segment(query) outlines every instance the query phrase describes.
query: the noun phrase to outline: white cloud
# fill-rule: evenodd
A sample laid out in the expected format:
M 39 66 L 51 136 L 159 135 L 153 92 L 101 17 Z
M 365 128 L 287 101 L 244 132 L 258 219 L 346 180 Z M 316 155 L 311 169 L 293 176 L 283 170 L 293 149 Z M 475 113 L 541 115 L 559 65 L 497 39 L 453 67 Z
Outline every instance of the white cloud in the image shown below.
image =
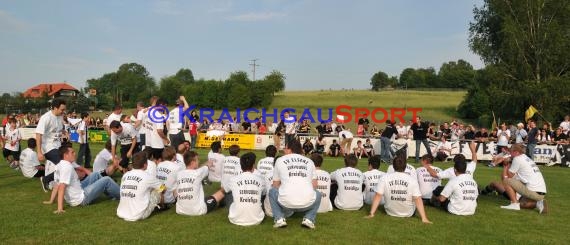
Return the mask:
M 154 3 L 153 10 L 156 14 L 163 15 L 181 15 L 183 12 L 178 9 L 173 1 L 165 0 L 159 0 L 155 2 Z
M 5 11 L 1 10 L 0 11 L 0 32 L 19 32 L 27 30 L 30 26 L 25 22 L 13 16 L 9 13 Z
M 249 13 L 240 15 L 232 16 L 228 18 L 229 20 L 250 22 L 261 21 L 271 20 L 281 18 L 286 16 L 287 15 L 283 13 L 273 12 L 253 12 Z
M 210 1 L 213 2 L 213 3 L 209 10 L 208 9 L 208 13 L 222 13 L 227 12 L 231 10 L 233 6 L 233 1 L 229 0 L 220 0 L 218 1 Z

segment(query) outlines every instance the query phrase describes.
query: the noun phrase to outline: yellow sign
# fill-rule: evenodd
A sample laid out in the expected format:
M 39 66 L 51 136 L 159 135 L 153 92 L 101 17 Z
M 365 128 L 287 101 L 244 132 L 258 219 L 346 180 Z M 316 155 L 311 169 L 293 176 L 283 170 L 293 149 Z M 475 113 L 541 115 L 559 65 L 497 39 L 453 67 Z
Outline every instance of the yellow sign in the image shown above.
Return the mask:
M 232 145 L 236 145 L 240 146 L 240 149 L 248 149 L 252 150 L 255 149 L 255 134 L 229 134 L 224 136 L 223 141 L 223 148 L 226 149 Z M 216 141 L 222 141 L 221 137 L 215 136 L 208 136 L 205 134 L 199 134 L 197 142 L 197 147 L 206 148 L 210 148 L 211 144 Z

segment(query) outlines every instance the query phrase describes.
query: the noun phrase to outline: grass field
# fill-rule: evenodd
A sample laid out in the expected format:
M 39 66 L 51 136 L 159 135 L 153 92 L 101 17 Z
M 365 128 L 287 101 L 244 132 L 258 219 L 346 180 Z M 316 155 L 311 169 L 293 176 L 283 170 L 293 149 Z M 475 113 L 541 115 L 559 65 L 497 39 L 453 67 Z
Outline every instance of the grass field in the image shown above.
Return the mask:
M 227 218 L 228 208 L 220 209 L 201 217 L 188 217 L 177 215 L 173 209 L 153 215 L 147 220 L 131 223 L 116 217 L 117 202 L 102 197 L 95 203 L 86 207 L 66 207 L 67 212 L 62 215 L 53 215 L 56 205 L 44 205 L 41 201 L 49 199 L 49 195 L 41 190 L 39 180 L 23 178 L 20 173 L 10 169 L 3 159 L 0 168 L 0 188 L 2 195 L 0 199 L 1 220 L 0 244 L 80 244 L 107 244 L 111 243 L 128 244 L 188 243 L 201 244 L 409 244 L 415 243 L 430 244 L 567 244 L 568 223 L 570 215 L 570 198 L 566 189 L 570 184 L 570 169 L 555 167 L 541 167 L 547 183 L 550 215 L 541 215 L 535 210 L 510 211 L 501 209 L 508 201 L 499 196 L 480 196 L 476 215 L 467 217 L 459 217 L 431 207 L 425 208 L 432 225 L 422 224 L 419 218 L 395 218 L 387 216 L 381 207 L 373 220 L 363 219 L 370 209 L 368 205 L 357 211 L 335 211 L 317 216 L 316 230 L 307 230 L 300 226 L 302 216 L 297 214 L 288 220 L 289 227 L 282 229 L 272 229 L 272 219 L 267 217 L 260 226 L 242 227 L 230 224 Z M 480 163 L 474 177 L 481 186 L 499 177 L 501 168 L 487 168 Z M 328 172 L 344 166 L 341 159 L 326 158 L 323 167 Z M 93 156 L 103 147 L 99 144 L 92 144 Z M 206 186 L 206 194 L 211 194 L 219 185 Z M 361 159 L 358 166 L 361 170 L 366 170 L 366 160 Z M 205 161 L 206 149 L 200 151 L 200 159 Z M 440 167 L 450 167 L 451 163 L 436 163 Z M 380 169 L 385 171 L 388 166 L 384 165 Z M 255 152 L 261 158 L 262 152 Z M 116 175 L 114 179 L 119 180 L 120 176 Z

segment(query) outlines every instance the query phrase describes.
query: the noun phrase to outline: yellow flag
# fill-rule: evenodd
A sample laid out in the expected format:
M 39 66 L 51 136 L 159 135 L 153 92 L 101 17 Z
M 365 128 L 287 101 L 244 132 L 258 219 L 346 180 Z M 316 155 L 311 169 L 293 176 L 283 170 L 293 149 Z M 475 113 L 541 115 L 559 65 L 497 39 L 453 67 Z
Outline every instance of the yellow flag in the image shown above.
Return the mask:
M 539 111 L 533 106 L 531 104 L 527 110 L 526 109 L 525 116 L 525 121 L 527 121 L 531 118 L 532 118 L 535 113 Z

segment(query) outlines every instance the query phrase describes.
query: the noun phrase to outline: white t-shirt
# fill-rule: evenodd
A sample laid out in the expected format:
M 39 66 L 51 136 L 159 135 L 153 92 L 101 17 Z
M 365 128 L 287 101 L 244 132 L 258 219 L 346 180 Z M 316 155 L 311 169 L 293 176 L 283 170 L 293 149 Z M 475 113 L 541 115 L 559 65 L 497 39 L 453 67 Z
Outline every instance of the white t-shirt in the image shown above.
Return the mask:
M 156 168 L 156 178 L 158 179 L 165 185 L 166 189 L 164 193 L 164 203 L 173 203 L 175 200 L 173 193 L 174 186 L 176 182 L 176 175 L 180 170 L 179 165 L 171 161 L 163 161 L 165 162 L 160 162 Z
M 77 127 L 77 131 L 79 136 L 78 138 L 78 142 L 79 144 L 83 144 L 87 143 L 87 135 L 86 126 L 86 122 L 82 120 L 78 125 Z M 83 135 L 79 134 L 79 131 L 82 131 L 84 133 Z
M 266 215 L 270 217 L 273 217 L 273 215 L 270 203 L 269 196 L 266 196 L 266 197 L 264 201 L 264 210 Z M 266 193 L 267 195 L 272 187 L 273 181 L 273 175 L 266 175 L 264 178 L 265 180 Z
M 347 130 L 344 130 L 339 133 L 339 138 L 341 141 L 346 138 L 346 139 L 351 138 L 353 138 L 354 137 L 352 133 L 351 132 Z
M 413 177 L 406 173 L 398 172 L 388 173 L 380 179 L 376 192 L 384 196 L 385 203 L 384 207 L 388 215 L 398 217 L 411 217 L 415 211 L 415 205 L 413 197 L 421 197 L 421 193 L 418 186 L 416 178 Z
M 570 121 L 562 121 L 559 126 L 560 127 L 562 127 L 563 134 L 564 133 L 568 135 L 569 134 L 570 126 Z
M 169 127 L 168 134 L 175 134 L 179 133 L 180 130 L 182 130 L 183 124 L 182 125 L 181 120 L 183 123 L 184 118 L 180 118 L 180 107 L 178 106 L 177 105 L 174 109 L 170 110 L 168 119 Z
M 146 117 L 147 114 L 142 111 L 145 109 L 142 109 L 137 112 L 136 122 L 141 121 L 139 128 L 136 128 L 139 134 L 144 134 L 146 133 L 146 129 L 144 125 Z
M 425 167 L 420 167 L 416 169 L 418 183 L 420 190 L 423 199 L 430 199 L 433 195 L 433 190 L 439 186 L 441 185 L 441 179 L 432 177 Z M 436 173 L 440 173 L 442 170 L 438 167 L 433 166 L 431 167 Z
M 274 159 L 273 157 L 266 157 L 258 161 L 257 168 L 257 169 L 261 174 L 265 176 L 268 175 L 272 175 L 274 166 L 273 167 Z
M 64 129 L 63 120 L 63 116 L 55 116 L 52 111 L 48 111 L 42 115 L 38 122 L 35 132 L 42 135 L 41 149 L 44 154 L 54 149 L 58 149 L 61 145 L 61 136 Z
M 365 204 L 371 205 L 373 201 L 373 199 L 376 193 L 376 189 L 378 184 L 381 177 L 387 174 L 377 169 L 373 169 L 363 173 L 364 178 L 364 182 L 365 188 L 363 194 L 363 199 Z M 382 199 L 381 204 L 385 203 Z
M 164 123 L 158 123 L 150 122 L 149 126 L 150 126 L 147 130 L 146 135 L 145 135 L 147 138 L 145 143 L 150 143 L 148 144 L 151 148 L 158 149 L 163 149 L 165 145 L 163 140 L 158 133 L 160 129 L 162 132 L 164 129 Z
M 534 161 L 533 161 L 526 155 L 522 154 L 512 159 L 512 163 L 508 171 L 515 174 L 515 178 L 519 180 L 526 185 L 529 190 L 536 192 L 541 192 L 546 193 L 546 185 L 542 174 L 539 168 Z
M 337 195 L 334 201 L 336 207 L 343 210 L 356 210 L 360 209 L 363 205 L 362 191 L 362 187 L 364 179 L 363 175 L 361 171 L 355 168 L 349 167 L 345 167 L 335 171 L 331 173 L 331 180 L 337 181 L 338 188 Z
M 57 164 L 55 173 L 54 178 L 57 183 L 64 184 L 66 185 L 64 196 L 64 198 L 70 206 L 77 206 L 81 204 L 85 197 L 80 181 L 73 165 L 69 162 L 65 160 L 62 160 Z
M 117 216 L 127 221 L 136 221 L 142 219 L 145 211 L 148 207 L 150 203 L 150 192 L 156 189 L 159 189 L 162 184 L 160 181 L 143 170 L 139 169 L 134 169 L 124 174 L 121 181 L 120 190 L 120 201 L 117 210 Z
M 291 209 L 304 208 L 308 207 L 314 203 L 316 198 L 316 193 L 313 187 L 312 181 L 316 180 L 315 167 L 313 161 L 308 158 L 298 154 L 289 154 L 279 158 L 275 163 L 273 181 L 280 181 L 279 194 L 278 200 L 280 205 Z
M 238 225 L 245 226 L 256 225 L 262 222 L 264 218 L 264 213 L 262 209 L 261 197 L 265 192 L 266 188 L 265 185 L 265 181 L 261 175 L 254 174 L 250 172 L 244 172 L 233 178 L 228 185 L 228 191 L 232 193 L 233 201 L 229 209 L 229 213 L 228 217 L 231 223 Z
M 115 121 L 119 121 L 120 123 L 121 119 L 120 121 L 122 114 L 118 114 L 112 113 L 107 117 L 106 125 L 109 127 L 111 123 L 111 122 Z
M 226 192 L 230 192 L 227 189 L 230 182 L 233 177 L 238 175 L 242 173 L 240 162 L 239 158 L 235 156 L 226 156 L 223 161 L 222 164 L 221 186 Z
M 32 178 L 38 171 L 39 170 L 35 167 L 40 165 L 37 154 L 34 150 L 30 148 L 26 148 L 21 152 L 20 157 L 20 162 L 19 160 L 20 168 L 21 170 L 23 175 L 28 178 Z
M 112 159 L 112 155 L 110 151 L 105 148 L 104 148 L 97 154 L 93 163 L 93 172 L 100 172 L 106 169 L 108 165 L 109 161 L 113 160 Z
M 284 121 L 285 129 L 285 133 L 288 134 L 295 134 L 296 132 L 296 122 L 294 117 L 289 116 L 287 119 L 286 117 Z
M 7 125 L 5 133 L 5 137 L 6 141 L 4 145 L 4 148 L 9 150 L 12 151 L 19 151 L 20 147 L 20 141 L 22 137 L 19 128 L 12 129 L 8 126 Z M 12 142 L 14 142 L 13 146 Z
M 510 130 L 507 130 L 509 129 L 503 131 L 503 130 L 500 129 L 497 131 L 498 139 L 497 145 L 502 146 L 507 146 L 508 144 L 508 140 L 510 139 L 511 135 Z M 506 137 L 505 135 L 506 133 Z
M 176 153 L 176 161 L 175 159 L 176 164 L 178 164 L 180 170 L 186 169 L 186 166 L 184 162 L 183 155 L 179 153 Z
M 409 164 L 407 164 L 404 173 L 408 174 L 414 178 L 417 176 L 415 167 Z M 393 167 L 393 165 L 389 165 L 389 166 L 386 173 L 394 173 L 395 171 Z
M 450 167 L 438 173 L 437 175 L 439 179 L 452 179 L 456 177 L 454 167 Z M 474 175 L 476 168 L 476 163 L 472 161 L 471 161 L 467 163 L 465 175 L 466 174 L 473 176 L 475 176 Z
M 156 176 L 156 170 L 157 166 L 155 162 L 150 160 L 147 160 L 147 167 L 145 171 L 146 172 L 150 175 L 152 176 Z
M 478 190 L 477 183 L 474 181 L 472 176 L 467 174 L 461 174 L 455 178 L 450 180 L 446 185 L 441 193 L 441 195 L 449 199 L 448 210 L 450 213 L 458 215 L 474 215 L 477 205 Z
M 121 123 L 122 128 L 122 132 L 119 134 L 117 134 L 111 130 L 111 143 L 114 147 L 115 144 L 118 139 L 120 143 L 122 145 L 131 145 L 134 138 L 136 141 L 137 134 L 138 134 L 136 130 L 135 130 L 133 126 L 127 123 Z
M 211 161 L 211 166 L 209 169 L 209 173 L 208 177 L 209 181 L 214 182 L 221 182 L 222 178 L 222 171 L 223 164 L 225 157 L 223 154 L 217 153 L 213 153 L 212 151 L 211 155 L 209 152 L 208 156 L 208 160 Z M 241 170 L 241 165 L 240 168 Z
M 174 188 L 176 190 L 177 194 L 176 213 L 186 215 L 196 216 L 197 215 L 203 215 L 207 213 L 207 207 L 205 202 L 204 193 L 202 185 L 202 180 L 205 179 L 208 174 L 208 166 L 204 166 L 197 169 L 185 169 L 178 172 L 177 179 Z
M 332 204 L 330 200 L 330 195 L 331 177 L 329 173 L 323 170 L 319 169 L 318 169 L 314 172 L 316 172 L 317 180 L 317 191 L 321 192 L 321 200 L 320 205 L 318 211 L 319 213 L 323 213 L 328 212 L 333 210 Z

